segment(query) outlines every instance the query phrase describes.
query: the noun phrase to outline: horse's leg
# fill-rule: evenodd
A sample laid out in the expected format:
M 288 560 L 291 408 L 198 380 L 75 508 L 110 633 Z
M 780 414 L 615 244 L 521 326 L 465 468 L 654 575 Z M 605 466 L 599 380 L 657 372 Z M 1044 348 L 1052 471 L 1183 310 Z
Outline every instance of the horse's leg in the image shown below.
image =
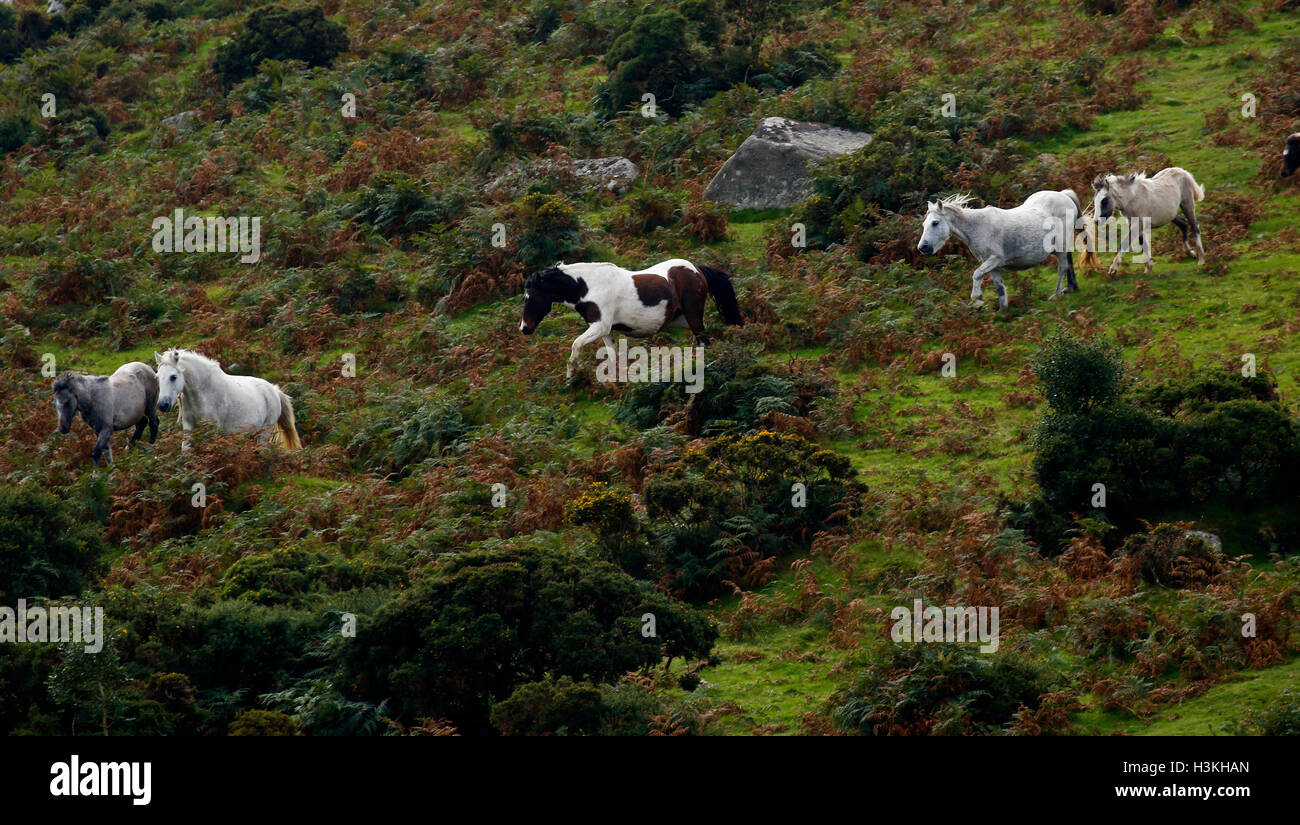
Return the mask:
M 111 436 L 113 431 L 111 425 L 99 431 L 96 444 L 92 452 L 92 458 L 95 465 L 99 467 L 101 457 L 107 454 L 107 463 L 112 463 L 111 440 Z
M 1145 259 L 1145 275 L 1150 276 L 1153 270 L 1153 258 L 1151 248 L 1152 232 L 1148 229 L 1140 233 L 1139 238 L 1139 247 L 1142 251 Z
M 1185 249 L 1189 255 L 1196 255 L 1189 242 L 1188 222 L 1182 216 L 1175 216 L 1171 221 L 1181 232 Z
M 148 414 L 148 424 L 150 433 L 149 440 L 151 444 L 155 443 L 159 425 L 159 419 L 155 410 L 151 410 Z
M 593 324 L 573 342 L 571 349 L 571 355 L 566 368 L 566 378 L 573 378 L 581 349 L 599 338 L 607 338 L 610 329 L 601 323 Z
M 190 450 L 192 445 L 189 433 L 194 427 L 194 423 L 182 417 L 181 423 L 183 429 L 181 447 L 182 452 Z
M 1120 247 L 1116 254 L 1108 271 L 1111 276 L 1117 273 L 1124 253 L 1130 250 L 1134 234 L 1130 231 L 1125 233 L 1124 238 L 1121 240 Z
M 141 418 L 137 423 L 133 435 L 130 437 L 128 446 L 131 447 L 139 440 L 147 424 L 147 418 Z
M 1001 271 L 995 268 L 991 273 L 998 298 L 998 305 L 1000 310 L 1007 308 L 1008 304 L 1007 292 L 1002 279 Z
M 1204 265 L 1204 253 L 1199 225 L 1196 215 L 1195 200 L 1194 194 L 1190 192 L 1185 192 L 1182 198 L 1181 208 L 1187 219 L 1189 230 L 1195 241 L 1198 264 Z M 1189 246 L 1188 251 L 1193 252 Z
M 974 307 L 978 308 L 983 306 L 982 295 L 982 282 L 984 275 L 997 269 L 1002 262 L 1000 258 L 993 256 L 981 263 L 979 267 L 975 270 L 972 276 L 972 283 L 971 300 Z
M 1063 260 L 1064 261 L 1064 271 L 1067 281 L 1066 292 L 1077 292 L 1079 289 L 1076 278 L 1076 274 L 1073 262 L 1072 251 L 1066 250 Z M 1062 260 L 1058 255 L 1058 282 L 1060 278 L 1060 269 Z

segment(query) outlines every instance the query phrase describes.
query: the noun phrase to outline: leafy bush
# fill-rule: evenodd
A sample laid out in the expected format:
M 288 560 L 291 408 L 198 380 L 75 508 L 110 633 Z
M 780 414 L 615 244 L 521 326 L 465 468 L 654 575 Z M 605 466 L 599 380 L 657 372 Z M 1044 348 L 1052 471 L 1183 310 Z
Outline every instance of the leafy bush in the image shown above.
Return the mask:
M 490 716 L 493 727 L 505 735 L 592 735 L 599 732 L 605 710 L 599 688 L 591 683 L 575 682 L 566 676 L 556 680 L 545 680 L 523 684 L 517 687 L 506 700 L 493 705 Z
M 400 578 L 400 569 L 371 562 L 357 562 L 321 551 L 291 546 L 275 550 L 268 554 L 251 554 L 243 557 L 227 570 L 222 587 L 222 595 L 226 598 L 243 598 L 256 603 L 268 605 L 300 603 L 302 595 L 319 591 L 338 591 L 394 583 Z
M 610 681 L 628 671 L 658 664 L 664 656 L 707 655 L 717 634 L 704 615 L 674 603 L 660 593 L 635 581 L 611 564 L 581 557 L 536 533 L 529 540 L 498 544 L 446 558 L 427 577 L 378 611 L 344 650 L 345 667 L 361 698 L 396 702 L 398 718 L 447 718 L 466 731 L 486 730 L 492 702 L 507 699 L 519 685 L 551 677 L 593 682 Z M 657 637 L 642 636 L 641 616 L 655 614 Z
M 0 152 L 9 153 L 30 142 L 35 134 L 35 128 L 30 119 L 22 115 L 16 114 L 0 118 Z
M 421 399 L 399 399 L 388 401 L 385 412 L 357 433 L 347 448 L 354 454 L 358 465 L 370 471 L 402 476 L 410 472 L 413 465 L 440 454 L 443 448 L 453 443 L 468 433 L 470 426 L 458 408 L 447 402 L 426 402 Z
M 1043 396 L 1055 413 L 1067 415 L 1083 414 L 1102 406 L 1114 403 L 1120 394 L 1123 365 L 1117 349 L 1099 338 L 1086 341 L 1064 336 L 1058 336 L 1051 339 L 1040 349 L 1031 366 L 1042 387 Z
M 80 517 L 56 496 L 32 485 L 0 486 L 0 597 L 7 603 L 16 599 L 41 596 L 54 597 L 77 594 L 85 589 L 106 545 L 97 526 L 80 523 Z
M 429 228 L 435 224 L 452 222 L 464 204 L 455 194 L 441 196 L 433 194 L 425 184 L 402 172 L 379 172 L 363 187 L 353 202 L 343 210 L 345 215 L 369 225 L 385 236 L 407 235 Z
M 1047 675 L 1042 670 L 1005 652 L 991 656 L 978 654 L 963 646 L 924 643 L 894 646 L 890 661 L 863 672 L 851 687 L 837 695 L 833 716 L 837 727 L 846 732 L 871 736 L 996 734 L 1012 724 L 1021 709 L 1037 710 L 1042 695 L 1054 689 Z
M 860 488 L 849 460 L 794 434 L 762 431 L 745 435 L 724 435 L 710 441 L 705 449 L 688 451 L 681 466 L 649 478 L 642 493 L 670 588 L 692 599 L 708 598 L 724 591 L 724 581 L 752 587 L 765 581 L 776 555 L 811 541 L 813 535 L 835 519 L 845 498 Z M 795 483 L 803 485 L 802 493 L 796 492 Z
M 1300 427 L 1277 399 L 1271 378 L 1242 378 L 1235 374 L 1196 373 L 1121 394 L 1122 365 L 1114 349 L 1104 344 L 1059 337 L 1047 343 L 1033 364 L 1049 406 L 1035 434 L 1033 466 L 1041 496 L 1028 507 L 1034 531 L 1049 553 L 1060 546 L 1071 513 L 1092 513 L 1094 496 L 1104 484 L 1106 517 L 1126 533 L 1134 528 L 1139 518 L 1150 518 L 1189 500 L 1257 505 L 1291 501 L 1300 491 L 1293 469 L 1300 460 Z
M 550 265 L 560 260 L 573 260 L 581 257 L 586 248 L 581 239 L 578 213 L 570 202 L 559 194 L 532 193 L 513 203 L 510 208 L 517 229 L 515 238 L 519 261 L 528 269 Z
M 609 74 L 598 101 L 600 108 L 608 115 L 615 115 L 633 103 L 640 103 L 643 94 L 649 93 L 655 95 L 657 105 L 669 114 L 679 114 L 686 103 L 704 96 L 698 92 L 692 97 L 685 87 L 694 82 L 707 79 L 707 74 L 701 61 L 692 50 L 688 32 L 688 20 L 674 8 L 644 13 L 636 19 L 631 27 L 614 41 L 603 58 Z
M 301 60 L 311 67 L 330 65 L 339 54 L 350 49 L 347 33 L 343 26 L 326 18 L 320 5 L 312 5 L 292 9 L 272 4 L 250 12 L 242 29 L 219 48 L 213 63 L 213 69 L 227 87 L 254 75 L 262 60 Z
M 49 38 L 53 31 L 49 18 L 43 13 L 35 9 L 16 10 L 10 5 L 2 5 L 0 9 L 0 63 L 9 63 L 28 49 L 41 45 Z

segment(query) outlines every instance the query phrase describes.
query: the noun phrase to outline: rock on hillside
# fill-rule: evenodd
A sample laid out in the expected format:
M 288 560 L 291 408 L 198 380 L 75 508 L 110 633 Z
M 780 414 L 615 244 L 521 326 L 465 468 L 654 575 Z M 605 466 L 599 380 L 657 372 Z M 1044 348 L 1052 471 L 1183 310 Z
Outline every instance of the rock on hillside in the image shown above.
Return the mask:
M 797 121 L 776 117 L 764 119 L 719 171 L 706 189 L 705 197 L 741 208 L 787 208 L 805 199 L 810 191 L 811 179 L 808 168 L 808 161 L 848 154 L 870 144 L 871 135 L 821 124 Z
M 509 167 L 505 172 L 485 186 L 485 192 L 492 194 L 500 190 L 512 197 L 522 192 L 528 183 L 539 175 L 558 172 L 573 176 L 584 189 L 589 190 L 600 188 L 618 195 L 624 194 L 639 175 L 639 169 L 632 161 L 620 156 L 569 160 L 540 160 L 524 166 L 516 164 Z

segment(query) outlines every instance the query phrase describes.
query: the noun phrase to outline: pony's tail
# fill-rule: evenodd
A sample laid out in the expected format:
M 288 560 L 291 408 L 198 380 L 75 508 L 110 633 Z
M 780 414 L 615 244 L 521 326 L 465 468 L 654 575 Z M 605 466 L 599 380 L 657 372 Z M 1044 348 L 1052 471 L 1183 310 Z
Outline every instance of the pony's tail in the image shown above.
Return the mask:
M 1190 172 L 1186 172 L 1187 176 L 1193 187 L 1196 197 L 1196 201 L 1201 202 L 1204 198 L 1205 191 L 1203 186 L 1198 183 Z
M 290 397 L 277 387 L 277 389 L 281 404 L 281 409 L 277 424 L 280 431 L 283 443 L 287 449 L 296 450 L 302 447 L 296 426 L 295 415 Z
M 722 271 L 708 266 L 698 265 L 698 269 L 705 278 L 709 292 L 712 296 L 725 322 L 730 325 L 743 326 L 743 321 L 738 304 L 734 288 L 729 275 Z
M 1101 263 L 1096 253 L 1096 223 L 1094 219 L 1084 212 L 1081 202 L 1073 189 L 1060 190 L 1071 199 L 1076 208 L 1076 216 L 1082 223 L 1085 234 L 1085 249 L 1079 264 L 1079 272 L 1086 274 L 1100 267 Z M 1067 239 L 1067 246 L 1073 246 L 1074 240 L 1073 229 Z

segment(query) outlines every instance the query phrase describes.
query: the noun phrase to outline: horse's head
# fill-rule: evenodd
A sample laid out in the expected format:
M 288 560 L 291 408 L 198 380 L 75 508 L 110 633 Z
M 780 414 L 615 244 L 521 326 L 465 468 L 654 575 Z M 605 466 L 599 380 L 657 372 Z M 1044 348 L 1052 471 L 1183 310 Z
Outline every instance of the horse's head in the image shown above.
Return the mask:
M 1119 204 L 1129 199 L 1136 182 L 1145 177 L 1145 173 L 1134 172 L 1127 175 L 1098 174 L 1091 183 L 1095 191 L 1094 202 L 1094 216 L 1099 221 L 1109 220 L 1116 211 L 1123 208 Z
M 157 403 L 158 411 L 169 412 L 178 402 L 185 385 L 185 375 L 180 369 L 179 352 L 173 348 L 162 354 L 155 353 L 155 358 L 158 368 L 156 372 L 159 388 Z
M 58 428 L 60 433 L 65 434 L 69 433 L 79 404 L 74 385 L 80 374 L 73 372 L 65 372 L 54 379 L 53 386 L 54 404 L 58 413 L 59 421 Z
M 560 278 L 569 279 L 559 267 L 555 266 L 531 273 L 527 278 L 525 284 L 523 312 L 519 326 L 520 331 L 526 335 L 532 334 L 551 309 L 558 297 L 555 293 L 555 282 Z
M 1283 167 L 1278 175 L 1282 178 L 1290 177 L 1300 166 L 1300 131 L 1288 136 L 1282 156 Z
M 952 230 L 950 206 L 941 200 L 927 204 L 927 212 L 923 220 L 923 230 L 922 235 L 917 245 L 917 249 L 924 255 L 929 255 L 937 253 L 947 241 Z

